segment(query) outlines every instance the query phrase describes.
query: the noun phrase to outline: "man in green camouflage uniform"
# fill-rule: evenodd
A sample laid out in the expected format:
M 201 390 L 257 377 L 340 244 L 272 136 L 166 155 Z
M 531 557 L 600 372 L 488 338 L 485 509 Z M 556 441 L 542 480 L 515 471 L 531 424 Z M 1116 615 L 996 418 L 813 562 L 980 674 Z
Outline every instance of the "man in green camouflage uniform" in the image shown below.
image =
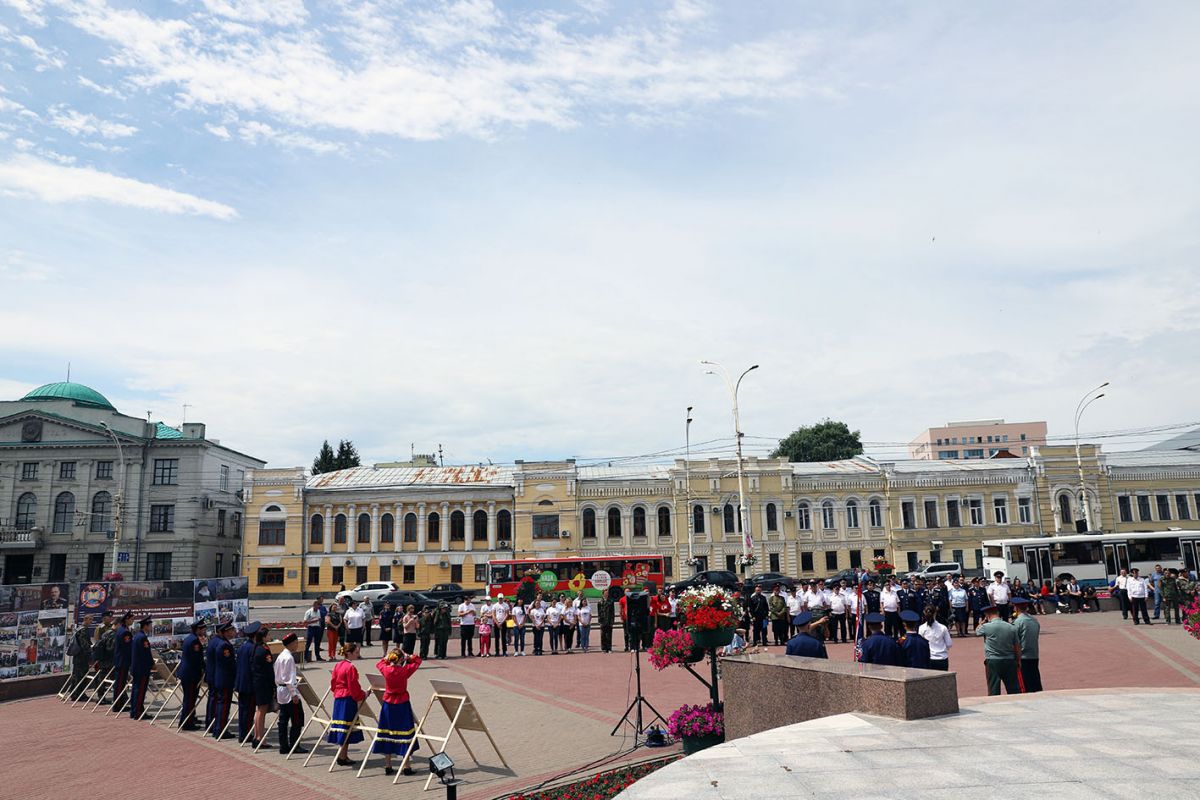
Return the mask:
M 1180 571 L 1176 583 L 1178 594 L 1178 606 L 1182 609 L 1181 613 L 1186 613 L 1186 610 L 1191 607 L 1196 598 L 1197 583 L 1191 579 L 1186 569 Z
M 788 610 L 786 600 L 781 593 L 781 585 L 776 583 L 768 600 L 768 614 L 771 622 L 774 645 L 786 645 L 789 619 Z
M 434 616 L 435 659 L 447 659 L 447 645 L 451 632 L 451 613 L 448 603 L 441 601 Z
M 94 616 L 90 615 L 85 615 L 81 623 L 74 631 L 69 649 L 72 661 L 72 668 L 69 682 L 71 686 L 71 700 L 77 700 L 84 690 L 88 682 L 88 669 L 92 661 L 91 652 L 92 648 Z
M 428 656 L 430 641 L 434 634 L 435 624 L 435 615 L 433 611 L 428 608 L 423 608 L 418 616 L 418 636 L 420 644 L 419 656 L 425 660 Z
M 1163 617 L 1166 624 L 1171 624 L 1172 609 L 1174 612 L 1175 624 L 1181 624 L 1180 607 L 1180 595 L 1178 583 L 1178 571 L 1170 568 L 1160 582 L 1159 587 L 1161 594 Z

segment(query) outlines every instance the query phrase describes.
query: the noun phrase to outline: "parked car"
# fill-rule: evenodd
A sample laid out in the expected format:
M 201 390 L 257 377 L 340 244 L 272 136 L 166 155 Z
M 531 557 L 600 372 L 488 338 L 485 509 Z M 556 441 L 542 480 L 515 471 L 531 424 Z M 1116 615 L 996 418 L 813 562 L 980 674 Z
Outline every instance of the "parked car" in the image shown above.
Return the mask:
M 394 608 L 405 608 L 409 605 L 413 605 L 418 612 L 425 608 L 436 609 L 440 601 L 430 597 L 424 593 L 407 590 L 398 590 L 387 593 L 372 601 L 373 608 L 376 614 L 381 611 L 385 603 L 391 603 Z
M 764 592 L 770 592 L 776 584 L 780 585 L 782 589 L 787 590 L 797 585 L 798 580 L 779 572 L 765 572 L 752 575 L 743 582 L 743 591 L 748 593 L 753 591 L 755 587 L 761 585 Z
M 395 584 L 390 582 L 367 582 L 337 594 L 335 599 L 344 604 L 352 600 L 360 602 L 369 600 L 373 602 L 387 593 L 396 591 L 399 587 Z
M 664 586 L 666 590 L 675 589 L 678 593 L 690 588 L 712 585 L 731 591 L 741 591 L 741 582 L 735 572 L 723 570 L 708 570 L 696 574 L 690 577 Z
M 456 583 L 440 583 L 434 585 L 431 589 L 419 591 L 419 593 L 435 600 L 444 600 L 455 603 L 461 602 L 461 598 L 465 595 L 484 594 L 481 590 L 469 590 Z
M 961 565 L 955 562 L 937 562 L 926 565 L 921 569 L 907 573 L 907 579 L 922 578 L 927 580 L 932 579 L 941 579 L 950 576 L 962 576 L 962 569 Z
M 844 569 L 836 573 L 825 578 L 826 586 L 831 586 L 839 583 L 844 580 L 849 588 L 854 588 L 856 580 L 853 568 L 848 569 Z M 869 580 L 874 579 L 878 581 L 878 576 L 874 575 L 869 575 Z

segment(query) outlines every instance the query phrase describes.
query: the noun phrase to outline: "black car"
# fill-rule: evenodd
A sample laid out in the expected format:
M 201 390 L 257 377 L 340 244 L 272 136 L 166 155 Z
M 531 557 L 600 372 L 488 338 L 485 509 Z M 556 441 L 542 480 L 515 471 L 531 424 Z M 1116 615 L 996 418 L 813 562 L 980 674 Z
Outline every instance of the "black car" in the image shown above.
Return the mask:
M 439 601 L 420 592 L 404 590 L 399 590 L 384 595 L 372 603 L 377 616 L 385 603 L 391 603 L 393 607 L 407 609 L 408 605 L 413 605 L 418 612 L 425 608 L 436 609 Z
M 844 569 L 824 579 L 827 587 L 832 586 L 837 584 L 844 580 L 849 588 L 854 588 L 857 580 L 853 569 Z M 873 579 L 878 576 L 869 576 Z
M 787 590 L 797 585 L 798 580 L 779 572 L 766 572 L 753 575 L 744 581 L 744 591 L 748 593 L 753 591 L 756 586 L 761 586 L 765 594 L 769 593 L 776 584 L 780 585 L 782 589 Z
M 666 585 L 665 589 L 669 590 L 673 589 L 680 592 L 690 588 L 713 585 L 731 591 L 740 591 L 741 583 L 735 572 L 723 570 L 708 570 L 696 574 L 688 578 Z

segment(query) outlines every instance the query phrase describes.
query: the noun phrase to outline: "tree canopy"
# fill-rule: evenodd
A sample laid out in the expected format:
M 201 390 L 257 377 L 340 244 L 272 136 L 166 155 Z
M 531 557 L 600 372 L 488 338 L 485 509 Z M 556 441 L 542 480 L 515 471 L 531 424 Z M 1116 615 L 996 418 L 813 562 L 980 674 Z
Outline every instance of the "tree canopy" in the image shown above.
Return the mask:
M 771 454 L 772 458 L 785 457 L 791 462 L 830 461 L 850 458 L 863 452 L 859 431 L 851 431 L 846 423 L 827 418 L 813 425 L 800 427 L 780 441 L 779 445 Z
M 352 441 L 346 440 L 340 440 L 336 453 L 327 439 L 322 445 L 317 456 L 314 460 L 311 471 L 314 475 L 357 466 L 361 464 L 359 455 Z

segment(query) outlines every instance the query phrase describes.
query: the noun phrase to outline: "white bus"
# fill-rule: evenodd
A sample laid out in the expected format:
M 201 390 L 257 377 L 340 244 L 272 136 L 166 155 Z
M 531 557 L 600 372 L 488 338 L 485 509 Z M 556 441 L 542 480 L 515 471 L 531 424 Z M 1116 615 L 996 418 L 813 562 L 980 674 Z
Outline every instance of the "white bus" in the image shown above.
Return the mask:
M 1166 569 L 1185 566 L 1190 570 L 1196 570 L 1200 561 L 1200 531 L 1169 530 L 1158 532 L 1091 535 L 1066 535 L 983 541 L 983 566 L 987 577 L 1001 570 L 1010 580 L 1018 578 L 1025 582 L 1033 581 L 1035 586 L 1040 586 L 1041 581 L 1073 577 L 1083 586 L 1105 586 L 1118 575 L 1120 569 L 1138 568 L 1143 576 L 1148 575 L 1158 563 Z

